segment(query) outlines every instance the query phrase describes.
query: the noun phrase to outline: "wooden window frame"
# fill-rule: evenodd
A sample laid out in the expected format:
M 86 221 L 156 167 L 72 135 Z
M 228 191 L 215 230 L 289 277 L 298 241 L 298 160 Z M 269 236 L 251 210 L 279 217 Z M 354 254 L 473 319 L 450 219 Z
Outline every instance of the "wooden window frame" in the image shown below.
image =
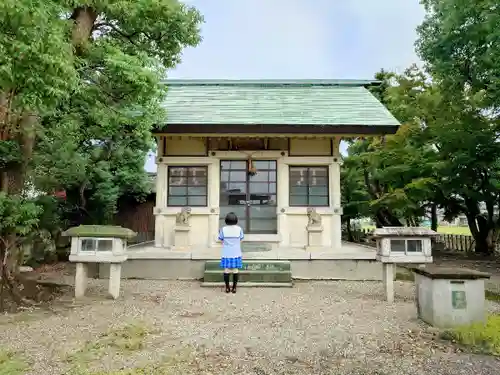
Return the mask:
M 397 239 L 391 239 L 390 242 L 390 251 L 391 253 L 400 254 L 410 255 L 423 253 L 423 246 L 424 248 L 423 240 L 419 238 L 401 238 Z M 393 241 L 404 241 L 405 245 L 405 250 L 403 251 L 394 251 L 393 248 Z M 408 248 L 408 243 L 409 241 L 418 242 L 420 243 L 419 248 L 420 246 L 420 250 L 414 251 L 409 251 Z
M 290 165 L 289 168 L 289 207 L 330 207 L 330 187 L 329 170 L 329 166 L 321 165 Z M 306 187 L 309 191 L 309 184 L 310 172 L 311 168 L 322 169 L 326 170 L 326 184 L 327 194 L 326 196 L 327 200 L 325 205 L 310 204 L 310 197 L 315 195 L 311 195 L 308 190 L 308 194 L 292 194 L 292 187 L 296 187 L 292 184 L 291 175 L 292 170 L 296 168 L 306 169 L 307 171 L 306 179 L 307 183 Z M 307 197 L 307 205 L 299 204 L 293 204 L 292 197 Z M 325 197 L 325 195 L 316 195 L 321 197 Z
M 208 166 L 204 165 L 172 165 L 168 166 L 167 181 L 167 207 L 208 207 Z M 205 185 L 189 185 L 189 169 L 204 169 L 206 174 L 205 181 L 206 179 Z M 171 177 L 176 177 L 171 175 L 172 169 L 186 169 L 186 184 L 180 185 L 171 185 L 170 183 Z M 199 194 L 193 195 L 189 194 L 189 187 L 193 187 L 195 186 L 204 188 L 206 194 Z M 172 197 L 186 197 L 186 205 L 172 204 L 170 203 Z M 189 197 L 205 197 L 205 204 L 189 204 Z M 185 187 L 185 194 L 170 194 L 171 187 Z

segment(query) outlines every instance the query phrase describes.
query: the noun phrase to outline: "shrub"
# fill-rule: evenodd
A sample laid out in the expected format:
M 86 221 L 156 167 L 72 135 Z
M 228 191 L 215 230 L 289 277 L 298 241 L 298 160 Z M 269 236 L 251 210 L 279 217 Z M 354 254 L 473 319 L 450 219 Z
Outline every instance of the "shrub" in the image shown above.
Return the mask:
M 477 323 L 444 331 L 442 335 L 443 339 L 449 340 L 468 348 L 475 352 L 485 354 L 500 356 L 500 315 L 490 315 L 485 323 Z

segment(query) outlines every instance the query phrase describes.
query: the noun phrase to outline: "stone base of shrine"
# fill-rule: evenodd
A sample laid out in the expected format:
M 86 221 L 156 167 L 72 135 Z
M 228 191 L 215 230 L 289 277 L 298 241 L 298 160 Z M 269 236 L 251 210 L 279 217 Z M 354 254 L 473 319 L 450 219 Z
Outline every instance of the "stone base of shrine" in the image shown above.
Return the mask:
M 293 279 L 316 280 L 382 280 L 382 264 L 376 261 L 375 248 L 348 243 L 344 243 L 341 249 L 318 248 L 310 251 L 296 248 L 280 248 L 267 251 L 243 252 L 243 260 L 290 260 Z M 122 266 L 122 278 L 139 279 L 180 280 L 202 280 L 204 273 L 206 261 L 220 259 L 220 248 L 191 249 L 186 251 L 155 247 L 150 243 L 130 247 L 127 251 L 128 259 Z M 109 266 L 100 263 L 96 277 L 109 278 Z

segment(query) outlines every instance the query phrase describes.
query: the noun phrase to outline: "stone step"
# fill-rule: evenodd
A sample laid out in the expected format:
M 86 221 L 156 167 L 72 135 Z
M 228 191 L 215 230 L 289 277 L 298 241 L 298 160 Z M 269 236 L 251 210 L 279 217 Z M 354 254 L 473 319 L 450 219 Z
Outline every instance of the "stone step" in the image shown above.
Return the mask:
M 248 241 L 250 242 L 243 241 L 241 244 L 241 249 L 243 253 L 248 252 L 263 252 L 270 251 L 272 250 L 272 246 L 270 243 L 264 242 Z
M 267 272 L 284 271 L 291 271 L 291 262 L 284 260 L 243 260 L 243 268 L 239 271 L 263 271 Z M 221 270 L 219 265 L 221 261 L 216 260 L 212 261 L 207 261 L 205 264 L 205 271 L 221 271 Z
M 269 283 L 273 282 L 282 283 L 290 283 L 292 280 L 292 275 L 291 271 L 250 271 L 240 270 L 239 275 L 239 280 L 243 283 L 251 282 L 256 283 Z M 213 270 L 205 271 L 204 276 L 204 282 L 223 282 L 223 275 L 220 269 L 218 270 Z
M 244 283 L 238 283 L 238 287 L 257 287 L 261 288 L 266 287 L 276 288 L 285 287 L 293 287 L 293 283 L 280 283 L 274 282 L 268 283 L 260 282 L 256 283 L 252 282 L 248 282 Z M 225 283 L 221 282 L 202 282 L 201 286 L 204 287 L 219 287 L 223 288 Z

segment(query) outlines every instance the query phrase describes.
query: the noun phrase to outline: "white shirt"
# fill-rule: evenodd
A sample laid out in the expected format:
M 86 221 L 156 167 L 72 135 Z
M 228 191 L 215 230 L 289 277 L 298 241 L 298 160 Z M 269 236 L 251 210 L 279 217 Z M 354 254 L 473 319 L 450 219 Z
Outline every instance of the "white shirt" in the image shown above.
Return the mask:
M 232 225 L 228 226 L 224 226 L 219 233 L 218 239 L 222 241 L 222 258 L 236 258 L 242 256 L 241 247 L 241 242 L 244 238 L 244 234 L 242 228 L 237 225 Z

